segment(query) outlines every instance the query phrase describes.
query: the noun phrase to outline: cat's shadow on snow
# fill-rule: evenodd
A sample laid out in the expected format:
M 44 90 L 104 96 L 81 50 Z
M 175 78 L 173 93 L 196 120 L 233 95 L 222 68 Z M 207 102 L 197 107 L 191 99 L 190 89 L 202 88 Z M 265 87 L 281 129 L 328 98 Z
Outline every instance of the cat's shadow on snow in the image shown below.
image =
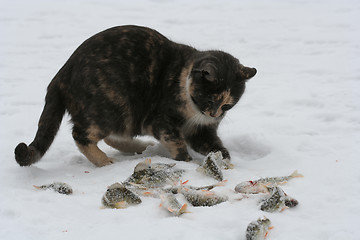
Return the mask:
M 236 157 L 246 161 L 251 161 L 263 158 L 268 155 L 272 152 L 272 148 L 270 144 L 264 138 L 260 136 L 248 135 L 243 135 L 239 136 L 233 136 L 229 138 L 224 138 L 224 143 L 228 148 L 233 157 Z

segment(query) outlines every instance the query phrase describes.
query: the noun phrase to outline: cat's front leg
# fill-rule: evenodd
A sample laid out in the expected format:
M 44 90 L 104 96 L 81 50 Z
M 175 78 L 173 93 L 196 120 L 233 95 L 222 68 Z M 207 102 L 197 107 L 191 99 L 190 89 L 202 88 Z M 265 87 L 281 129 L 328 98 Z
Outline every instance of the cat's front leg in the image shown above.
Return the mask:
M 196 151 L 204 155 L 206 155 L 211 152 L 214 152 L 221 151 L 222 155 L 224 159 L 229 159 L 230 161 L 230 155 L 228 151 L 223 145 L 222 141 L 220 139 L 217 134 L 216 128 L 211 126 L 201 126 L 201 127 L 194 129 L 191 131 L 187 131 L 186 136 L 186 140 L 190 147 Z
M 179 130 L 175 128 L 171 128 L 169 129 L 164 129 L 157 131 L 154 135 L 161 143 L 163 146 L 167 148 L 171 155 L 173 159 L 180 161 L 191 161 L 192 159 L 187 150 L 187 146 L 184 138 Z

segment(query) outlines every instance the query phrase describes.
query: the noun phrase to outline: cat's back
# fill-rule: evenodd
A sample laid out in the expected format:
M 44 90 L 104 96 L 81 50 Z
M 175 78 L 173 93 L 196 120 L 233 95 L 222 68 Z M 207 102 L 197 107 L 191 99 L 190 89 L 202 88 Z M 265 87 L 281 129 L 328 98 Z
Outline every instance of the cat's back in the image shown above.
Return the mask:
M 107 29 L 94 35 L 82 43 L 75 51 L 69 60 L 73 64 L 88 64 L 93 62 L 99 65 L 109 63 L 118 63 L 133 62 L 135 63 L 141 61 L 145 62 L 152 57 L 159 57 L 170 50 L 170 48 L 174 47 L 174 43 L 169 40 L 164 36 L 155 30 L 145 27 L 130 25 L 120 26 Z
M 73 53 L 54 79 L 60 86 L 64 95 L 68 98 L 77 95 L 85 95 L 93 94 L 98 87 L 103 85 L 103 90 L 115 90 L 120 94 L 128 93 L 131 87 L 139 86 L 139 81 L 141 81 L 144 89 L 148 89 L 154 83 L 154 79 L 159 79 L 169 63 L 174 57 L 174 50 L 179 46 L 155 30 L 145 27 L 129 25 L 110 28 L 94 35 L 83 42 Z M 138 92 L 142 90 L 137 87 Z
M 103 50 L 104 47 L 112 48 L 113 50 L 122 48 L 127 47 L 128 50 L 134 47 L 138 47 L 142 49 L 150 50 L 156 48 L 165 44 L 169 44 L 170 42 L 167 38 L 155 30 L 150 28 L 140 26 L 130 25 L 125 26 L 121 26 L 113 27 L 98 33 L 94 35 L 85 41 L 80 46 L 76 51 L 86 50 L 90 51 L 89 47 L 95 47 L 94 51 L 95 50 Z

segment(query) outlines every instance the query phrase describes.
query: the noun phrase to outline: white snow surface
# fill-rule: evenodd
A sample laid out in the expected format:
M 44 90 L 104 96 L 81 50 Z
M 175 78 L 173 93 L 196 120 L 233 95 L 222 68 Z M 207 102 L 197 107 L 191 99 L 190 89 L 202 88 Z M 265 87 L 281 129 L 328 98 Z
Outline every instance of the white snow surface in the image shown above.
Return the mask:
M 146 1 L 88 1 L 2 0 L 0 6 L 0 111 L 1 140 L 0 195 L 0 239 L 32 240 L 53 239 L 150 239 L 244 239 L 247 224 L 265 215 L 272 221 L 274 228 L 267 238 L 279 240 L 325 240 L 360 239 L 358 231 L 360 208 L 360 63 L 360 0 L 328 1 L 301 0 L 217 1 L 213 0 L 181 1 L 150 0 Z M 201 50 L 218 49 L 231 53 L 245 65 L 257 68 L 258 74 L 249 81 L 244 96 L 234 109 L 230 110 L 219 129 L 219 134 L 231 154 L 235 169 L 222 172 L 229 183 L 215 191 L 235 197 L 234 186 L 242 181 L 266 177 L 288 175 L 296 169 L 306 177 L 292 180 L 284 188 L 285 192 L 299 201 L 299 206 L 280 213 L 267 213 L 260 211 L 257 199 L 233 200 L 211 207 L 188 207 L 190 212 L 175 218 L 159 207 L 160 199 L 142 197 L 143 204 L 125 209 L 101 209 L 101 199 L 108 186 L 130 176 L 136 164 L 148 157 L 154 162 L 173 163 L 186 170 L 183 180 L 190 180 L 189 184 L 196 186 L 214 184 L 215 180 L 196 171 L 199 161 L 204 157 L 193 152 L 194 162 L 177 162 L 170 159 L 165 149 L 158 144 L 139 155 L 122 154 L 102 143 L 101 146 L 108 155 L 117 159 L 114 165 L 98 168 L 94 167 L 77 149 L 72 138 L 69 117 L 65 117 L 54 143 L 41 161 L 29 167 L 19 167 L 14 158 L 14 148 L 20 142 L 30 143 L 35 135 L 39 116 L 42 110 L 47 85 L 71 54 L 85 39 L 98 32 L 113 26 L 128 24 L 142 25 L 154 28 L 174 41 L 191 45 Z M 74 194 L 69 196 L 49 191 L 38 191 L 32 186 L 54 182 L 63 181 L 73 186 Z

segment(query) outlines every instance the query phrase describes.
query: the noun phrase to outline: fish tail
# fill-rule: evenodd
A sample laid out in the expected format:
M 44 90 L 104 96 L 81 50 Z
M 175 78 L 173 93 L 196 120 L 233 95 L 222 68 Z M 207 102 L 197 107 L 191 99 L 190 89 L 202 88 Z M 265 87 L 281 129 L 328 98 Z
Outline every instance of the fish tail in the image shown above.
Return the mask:
M 285 206 L 279 210 L 281 211 L 279 212 L 282 212 L 289 208 L 290 207 Z
M 188 183 L 190 181 L 188 180 L 187 180 L 183 182 L 181 180 L 180 182 L 181 187 L 182 186 Z
M 226 186 L 224 185 L 228 182 L 227 178 L 226 180 L 221 181 L 214 185 L 217 186 Z
M 305 177 L 301 174 L 297 172 L 299 171 L 296 170 L 289 176 L 292 178 Z
M 187 210 L 187 206 L 188 206 L 186 203 L 184 204 L 183 205 L 180 209 L 179 212 L 180 214 L 185 213 L 189 213 Z

